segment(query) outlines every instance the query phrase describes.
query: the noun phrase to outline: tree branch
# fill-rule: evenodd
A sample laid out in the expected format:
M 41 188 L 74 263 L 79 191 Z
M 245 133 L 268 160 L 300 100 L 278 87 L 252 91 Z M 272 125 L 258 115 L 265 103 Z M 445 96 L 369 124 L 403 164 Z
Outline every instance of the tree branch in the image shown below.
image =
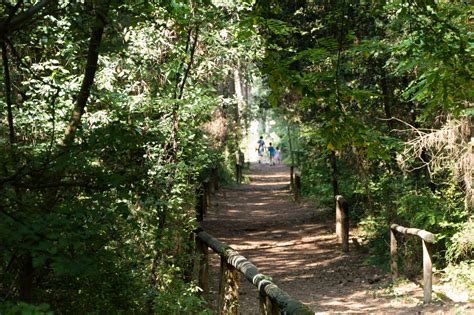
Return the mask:
M 176 77 L 176 82 L 174 94 L 174 98 L 177 99 L 178 99 L 178 91 L 181 80 L 181 70 L 184 66 L 185 62 L 185 58 L 184 58 L 181 63 L 178 69 Z M 187 54 L 191 40 L 192 32 L 192 30 L 194 29 L 190 28 L 187 35 L 185 50 L 185 54 Z
M 192 65 L 194 61 L 194 57 L 197 44 L 198 40 L 199 31 L 199 27 L 197 26 L 196 25 L 193 40 L 193 45 L 190 52 L 190 60 L 187 66 L 186 71 L 181 84 L 180 91 L 178 96 L 178 100 L 182 98 L 185 85 L 187 79 L 190 73 Z
M 47 5 L 56 1 L 57 0 L 41 0 L 36 4 L 28 9 L 28 10 L 17 16 L 0 20 L 0 34 L 6 34 L 20 27 L 27 22 L 37 13 Z

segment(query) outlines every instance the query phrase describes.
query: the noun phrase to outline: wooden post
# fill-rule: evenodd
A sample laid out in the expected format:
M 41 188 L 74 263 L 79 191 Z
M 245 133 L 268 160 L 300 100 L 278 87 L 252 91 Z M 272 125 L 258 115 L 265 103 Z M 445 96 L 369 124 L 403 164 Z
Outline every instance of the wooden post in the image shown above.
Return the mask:
M 280 309 L 276 303 L 271 302 L 272 307 L 271 311 L 271 315 L 279 315 L 281 314 Z
M 338 243 L 342 243 L 342 208 L 338 200 L 339 195 L 337 195 L 336 198 L 336 235 L 337 241 Z
M 466 209 L 474 208 L 474 116 L 471 116 L 470 129 L 471 136 L 470 143 L 470 165 L 471 173 L 467 176 L 471 177 L 467 180 L 469 180 L 469 184 L 471 188 L 470 192 L 470 196 L 468 196 L 467 200 L 467 204 L 465 205 Z
M 245 164 L 245 156 L 243 152 L 239 150 L 239 159 L 238 164 L 239 164 L 243 167 Z
M 203 214 L 206 214 L 211 204 L 211 194 L 210 190 L 211 190 L 210 186 L 210 181 L 211 180 L 207 179 L 203 181 Z
M 260 315 L 268 315 L 269 313 L 269 309 L 267 303 L 267 298 L 264 294 L 260 293 L 259 296 L 259 307 Z
M 210 192 L 211 194 L 215 194 L 215 182 L 214 184 L 215 178 L 215 169 L 214 167 L 210 169 L 209 174 L 210 188 Z
M 197 238 L 196 239 L 196 248 L 198 255 L 199 268 L 198 269 L 198 284 L 202 291 L 202 297 L 208 302 L 209 288 L 209 276 L 208 247 L 206 244 Z
M 237 315 L 239 308 L 239 294 L 240 278 L 240 274 L 236 268 L 229 264 L 227 262 L 225 257 L 221 256 L 220 282 L 219 285 L 218 308 L 220 315 Z
M 293 191 L 294 189 L 294 167 L 292 164 L 290 167 L 290 187 Z
M 204 213 L 204 198 L 203 186 L 201 182 L 201 184 L 196 191 L 197 195 L 196 206 L 196 218 L 198 222 L 202 222 L 203 221 Z
M 349 248 L 348 242 L 349 238 L 349 224 L 348 207 L 347 203 L 341 195 L 336 195 L 336 232 L 337 240 L 342 246 L 342 252 L 348 252 Z
M 391 267 L 392 281 L 394 281 L 399 277 L 398 264 L 398 255 L 397 238 L 396 231 L 390 228 L 390 245 L 391 263 Z
M 431 248 L 431 244 L 427 242 L 424 240 L 422 240 L 423 252 L 423 280 L 424 298 L 423 300 L 425 304 L 431 302 L 432 294 L 432 265 Z
M 341 197 L 339 201 L 342 207 L 342 219 L 341 217 L 342 223 L 342 251 L 344 252 L 348 252 L 349 250 L 349 219 L 348 206 L 346 201 Z
M 243 174 L 242 172 L 245 160 L 245 158 L 244 153 L 239 150 L 236 154 L 236 181 L 239 185 L 241 183 L 243 178 Z
M 301 178 L 299 174 L 295 174 L 295 177 L 294 182 L 295 180 L 294 196 L 295 202 L 299 203 L 301 198 Z
M 211 169 L 212 187 L 213 192 L 216 192 L 219 188 L 219 176 L 218 167 L 216 166 Z
M 245 164 L 245 157 L 244 153 L 239 150 L 239 157 L 240 173 L 239 183 L 242 183 L 243 179 L 243 171 Z
M 278 306 L 273 303 L 269 297 L 262 294 L 259 295 L 260 314 L 263 315 L 281 315 L 280 310 Z
M 236 167 L 236 181 L 238 185 L 239 183 L 240 185 L 242 176 L 241 174 L 242 170 L 241 169 L 241 165 L 237 164 L 236 163 L 235 169 Z
M 301 167 L 301 163 L 300 156 L 301 151 L 297 150 L 295 151 L 296 155 L 296 162 L 298 167 Z
M 278 305 L 274 305 L 276 304 L 272 302 L 270 298 L 267 297 L 266 299 L 267 307 L 267 314 L 270 315 L 280 315 L 280 311 Z
M 425 304 L 431 302 L 432 290 L 432 266 L 431 245 L 435 240 L 435 235 L 427 231 L 414 228 L 408 228 L 401 226 L 397 224 L 391 224 L 390 228 L 391 230 L 391 242 L 392 264 L 392 274 L 395 275 L 394 270 L 398 276 L 398 269 L 394 262 L 393 254 L 396 254 L 396 246 L 397 246 L 395 238 L 396 236 L 395 232 L 405 235 L 405 234 L 418 236 L 422 239 L 423 257 L 423 284 L 424 296 L 423 300 Z

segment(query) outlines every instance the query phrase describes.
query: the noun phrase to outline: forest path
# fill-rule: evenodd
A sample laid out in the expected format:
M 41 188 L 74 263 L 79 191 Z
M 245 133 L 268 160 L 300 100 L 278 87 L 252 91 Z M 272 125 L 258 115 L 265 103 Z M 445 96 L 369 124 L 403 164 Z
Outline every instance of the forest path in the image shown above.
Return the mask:
M 309 204 L 297 204 L 293 202 L 289 187 L 289 168 L 283 165 L 251 164 L 249 176 L 251 183 L 229 188 L 222 188 L 213 199 L 212 206 L 202 223 L 202 227 L 216 238 L 232 247 L 256 265 L 262 273 L 272 277 L 274 283 L 290 295 L 306 304 L 317 313 L 336 313 L 340 312 L 410 314 L 422 312 L 444 312 L 448 310 L 441 305 L 434 305 L 423 308 L 417 304 L 422 297 L 422 289 L 415 286 L 409 294 L 412 298 L 408 298 L 402 294 L 400 298 L 395 298 L 393 292 L 389 295 L 380 285 L 388 283 L 388 277 L 375 267 L 364 265 L 363 260 L 366 255 L 352 248 L 349 253 L 341 252 L 335 238 L 334 229 L 334 218 L 328 217 L 327 212 L 316 209 Z M 245 315 L 250 314 L 259 314 L 257 289 L 241 276 L 240 303 L 240 313 Z M 210 276 L 210 289 L 211 303 L 215 303 L 218 288 L 219 258 L 214 253 L 211 257 Z

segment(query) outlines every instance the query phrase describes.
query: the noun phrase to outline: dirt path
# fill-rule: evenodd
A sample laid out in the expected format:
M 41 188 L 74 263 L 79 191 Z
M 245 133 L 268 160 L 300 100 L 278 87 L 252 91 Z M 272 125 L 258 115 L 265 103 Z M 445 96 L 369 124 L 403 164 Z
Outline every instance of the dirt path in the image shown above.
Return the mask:
M 262 273 L 269 275 L 280 288 L 309 306 L 317 313 L 337 313 L 342 312 L 407 314 L 452 312 L 452 306 L 439 303 L 428 307 L 421 307 L 419 303 L 422 296 L 422 289 L 414 286 L 405 294 L 396 294 L 388 289 L 380 288 L 389 282 L 388 277 L 375 267 L 363 265 L 364 254 L 351 247 L 348 254 L 341 253 L 335 241 L 333 219 L 307 204 L 298 205 L 293 202 L 289 190 L 289 169 L 284 165 L 252 164 L 250 171 L 250 184 L 243 184 L 234 188 L 224 188 L 219 191 L 213 201 L 213 206 L 203 222 L 203 228 L 215 237 L 231 246 L 255 264 Z M 258 295 L 256 289 L 244 279 L 241 281 L 240 304 L 240 314 L 258 314 Z M 211 296 L 217 291 L 219 261 L 217 255 L 212 255 L 210 276 Z

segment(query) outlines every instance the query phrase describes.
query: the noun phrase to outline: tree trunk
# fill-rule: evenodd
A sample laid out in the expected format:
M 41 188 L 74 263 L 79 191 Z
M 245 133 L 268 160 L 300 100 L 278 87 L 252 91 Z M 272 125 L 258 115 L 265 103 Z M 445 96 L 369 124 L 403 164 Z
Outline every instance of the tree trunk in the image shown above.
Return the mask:
M 289 124 L 288 123 L 287 130 L 288 134 L 289 150 L 290 157 L 291 161 L 291 165 L 294 166 L 294 161 L 293 148 L 292 137 L 291 128 Z
M 96 18 L 92 28 L 88 51 L 86 67 L 84 76 L 80 90 L 69 122 L 64 133 L 63 146 L 68 147 L 73 143 L 77 129 L 81 123 L 81 119 L 85 109 L 94 81 L 95 76 L 98 66 L 99 49 L 102 39 L 109 7 L 109 1 L 105 0 L 100 2 L 95 10 L 95 16 Z
M 391 104 L 392 100 L 391 91 L 387 80 L 387 76 L 386 72 L 384 68 L 382 68 L 382 74 L 381 85 L 383 97 L 383 102 L 385 114 L 387 121 L 387 125 L 389 129 L 389 132 L 394 129 L 393 122 L 391 119 L 393 115 L 392 116 Z
M 13 117 L 12 109 L 11 90 L 11 85 L 9 67 L 8 53 L 5 41 L 1 41 L 2 49 L 2 56 L 4 72 L 5 97 L 7 108 L 7 119 L 8 123 L 9 135 L 10 146 L 13 151 L 13 145 L 15 141 L 15 137 Z
M 339 192 L 338 179 L 337 160 L 336 155 L 334 151 L 332 151 L 329 157 L 332 174 L 331 178 L 331 182 L 332 184 L 334 197 L 335 197 L 340 194 Z
M 465 202 L 465 207 L 467 210 L 474 209 L 474 116 L 467 117 L 468 129 L 469 134 L 468 137 L 468 159 L 467 161 L 468 165 L 465 176 L 465 183 L 467 188 Z
M 240 62 L 238 64 L 234 70 L 233 76 L 234 80 L 234 84 L 235 96 L 237 103 L 237 123 L 240 130 L 246 130 L 247 122 L 246 124 L 245 115 L 246 105 L 243 92 L 242 85 L 240 66 Z

